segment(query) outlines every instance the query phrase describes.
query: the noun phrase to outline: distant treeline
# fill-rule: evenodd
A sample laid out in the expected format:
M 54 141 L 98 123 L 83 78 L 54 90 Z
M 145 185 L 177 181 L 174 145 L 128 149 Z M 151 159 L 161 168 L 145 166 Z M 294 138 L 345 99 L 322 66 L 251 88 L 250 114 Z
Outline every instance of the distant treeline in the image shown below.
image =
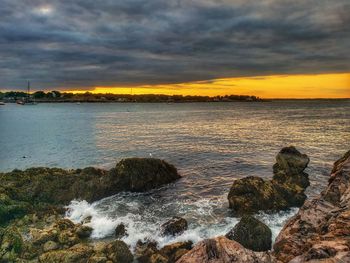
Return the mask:
M 67 92 L 53 91 L 47 92 L 39 91 L 30 94 L 30 98 L 38 102 L 209 102 L 232 101 L 261 101 L 260 97 L 244 95 L 230 95 L 210 97 L 208 96 L 192 96 L 174 95 L 152 94 L 135 95 L 127 94 L 113 94 L 109 93 L 103 94 L 95 94 L 88 92 L 76 94 Z M 8 92 L 0 92 L 0 100 L 7 102 L 15 102 L 29 97 L 26 92 L 10 91 Z

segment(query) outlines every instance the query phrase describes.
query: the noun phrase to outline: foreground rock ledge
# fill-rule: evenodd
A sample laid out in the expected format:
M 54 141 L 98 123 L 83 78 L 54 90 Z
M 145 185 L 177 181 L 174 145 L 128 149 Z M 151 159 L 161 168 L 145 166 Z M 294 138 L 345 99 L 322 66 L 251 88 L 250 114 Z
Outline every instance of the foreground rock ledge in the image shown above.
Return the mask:
M 272 180 L 264 180 L 261 178 L 252 176 L 236 180 L 233 184 L 228 195 L 229 206 L 234 212 L 239 214 L 252 213 L 262 210 L 270 210 L 274 211 L 286 209 L 290 207 L 300 207 L 306 199 L 305 190 L 309 185 L 308 175 L 304 171 L 310 161 L 306 154 L 301 154 L 295 147 L 291 146 L 282 149 L 276 157 L 276 163 L 273 167 L 274 176 Z
M 56 168 L 31 168 L 23 171 L 17 170 L 7 173 L 0 173 L 0 224 L 6 224 L 9 220 L 20 217 L 32 211 L 37 211 L 49 205 L 67 205 L 72 199 L 82 199 L 91 202 L 110 196 L 123 191 L 141 192 L 150 190 L 175 181 L 180 178 L 176 168 L 172 165 L 162 160 L 150 158 L 129 158 L 121 161 L 112 169 L 108 171 L 91 167 L 83 169 L 71 170 L 67 170 Z

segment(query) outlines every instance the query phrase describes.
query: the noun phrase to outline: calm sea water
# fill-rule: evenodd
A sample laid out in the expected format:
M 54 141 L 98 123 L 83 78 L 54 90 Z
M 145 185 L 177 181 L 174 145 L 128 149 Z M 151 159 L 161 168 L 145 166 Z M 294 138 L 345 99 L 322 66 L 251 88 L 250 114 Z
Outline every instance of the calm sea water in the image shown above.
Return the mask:
M 123 222 L 128 226 L 129 236 L 124 240 L 132 245 L 140 238 L 151 237 L 163 244 L 176 240 L 189 239 L 196 241 L 206 237 L 224 233 L 238 221 L 229 211 L 226 196 L 234 179 L 252 175 L 271 178 L 275 155 L 283 146 L 295 145 L 300 151 L 309 155 L 311 161 L 307 171 L 310 175 L 311 185 L 307 193 L 312 196 L 318 193 L 326 183 L 333 162 L 350 148 L 350 101 L 309 100 L 311 101 L 278 101 L 259 103 L 195 103 L 173 104 L 39 104 L 35 106 L 22 106 L 11 104 L 0 106 L 0 171 L 9 171 L 16 168 L 23 169 L 34 166 L 44 166 L 70 168 L 93 166 L 111 169 L 121 158 L 132 157 L 152 157 L 164 159 L 176 166 L 183 178 L 172 185 L 144 194 L 120 194 L 92 204 L 82 201 L 72 202 L 68 216 L 76 221 L 87 215 L 93 215 L 92 223 L 95 238 L 105 237 L 112 233 L 116 224 Z M 161 237 L 158 232 L 159 225 L 174 214 L 185 217 L 190 222 L 190 229 L 175 239 Z M 297 210 L 275 215 L 258 214 L 260 218 L 270 225 L 276 234 L 285 219 Z

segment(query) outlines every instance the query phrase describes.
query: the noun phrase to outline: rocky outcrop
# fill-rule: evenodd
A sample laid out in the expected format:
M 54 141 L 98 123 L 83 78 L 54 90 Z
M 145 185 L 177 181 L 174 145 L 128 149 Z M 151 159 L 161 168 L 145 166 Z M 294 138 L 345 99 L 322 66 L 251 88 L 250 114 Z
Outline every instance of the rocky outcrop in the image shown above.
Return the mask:
M 124 191 L 142 192 L 170 183 L 180 178 L 175 167 L 162 160 L 149 158 L 131 158 L 120 161 L 114 168 L 109 171 L 90 167 L 85 169 L 67 170 L 56 168 L 31 168 L 23 171 L 17 170 L 7 173 L 0 173 L 0 225 L 5 224 L 10 220 L 20 217 L 31 211 L 41 209 L 50 205 L 67 205 L 72 199 L 83 199 L 90 202 Z
M 274 245 L 274 254 L 277 259 L 283 262 L 314 262 L 318 261 L 327 262 L 350 262 L 350 150 L 339 160 L 334 165 L 329 181 L 328 187 L 321 193 L 320 197 L 306 201 L 299 211 L 284 227 L 278 236 Z
M 264 180 L 258 177 L 248 177 L 234 181 L 232 186 L 228 195 L 229 206 L 234 212 L 239 214 L 252 213 L 261 210 L 282 210 L 291 207 L 299 207 L 304 203 L 306 196 L 304 192 L 309 184 L 308 176 L 304 171 L 309 162 L 309 158 L 304 154 L 302 154 L 292 146 L 281 149 L 276 158 L 276 163 L 273 167 L 274 175 L 272 180 Z
M 171 219 L 163 224 L 161 227 L 162 234 L 165 236 L 168 235 L 170 235 L 174 236 L 182 234 L 188 227 L 187 221 L 183 218 L 175 216 Z
M 239 223 L 230 231 L 225 235 L 228 239 L 236 241 L 245 247 L 254 251 L 266 251 L 271 249 L 272 237 L 272 233 L 268 226 L 263 223 L 255 218 L 249 215 L 244 215 L 241 219 Z
M 176 263 L 199 263 L 197 262 L 206 263 L 227 263 L 231 262 L 240 263 L 265 263 L 269 262 L 270 263 L 275 262 L 273 258 L 269 254 L 265 252 L 254 252 L 243 247 L 242 245 L 235 241 L 230 240 L 222 236 L 214 238 L 205 240 L 200 242 L 191 250 L 180 258 Z

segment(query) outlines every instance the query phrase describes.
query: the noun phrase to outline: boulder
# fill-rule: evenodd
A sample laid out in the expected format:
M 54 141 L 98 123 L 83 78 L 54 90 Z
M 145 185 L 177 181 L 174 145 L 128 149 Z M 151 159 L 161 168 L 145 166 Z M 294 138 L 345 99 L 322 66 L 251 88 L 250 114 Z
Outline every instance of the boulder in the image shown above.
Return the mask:
M 158 253 L 157 242 L 153 241 L 146 241 L 138 240 L 135 250 L 135 257 L 138 262 L 143 263 L 149 263 L 152 256 L 154 254 Z
M 122 223 L 118 225 L 115 230 L 115 237 L 118 239 L 120 239 L 128 235 L 124 224 Z
M 229 206 L 234 212 L 239 214 L 252 213 L 262 210 L 266 211 L 269 210 L 273 211 L 284 210 L 293 207 L 300 207 L 304 202 L 306 198 L 305 191 L 309 184 L 308 176 L 304 171 L 309 162 L 309 158 L 305 154 L 301 154 L 295 147 L 291 146 L 282 149 L 276 156 L 276 163 L 273 168 L 274 174 L 272 180 L 264 180 L 261 178 L 252 176 L 241 179 L 235 180 L 228 195 Z
M 245 248 L 237 242 L 230 240 L 222 236 L 216 237 L 216 238 L 204 240 L 196 244 L 195 247 L 181 257 L 176 263 L 195 263 L 199 262 L 204 263 L 221 263 L 225 262 L 246 263 L 270 263 L 275 262 L 272 257 L 268 253 L 264 252 L 256 252 L 249 250 Z
M 225 235 L 228 239 L 236 241 L 245 247 L 254 251 L 266 251 L 271 249 L 272 237 L 272 233 L 268 226 L 263 223 L 255 218 L 249 215 L 244 215 L 241 219 L 239 223 L 230 231 Z
M 118 177 L 119 185 L 122 185 L 125 190 L 136 192 L 142 192 L 150 190 L 172 182 L 180 178 L 180 176 L 177 171 L 175 167 L 162 160 L 151 158 L 131 158 L 127 159 L 123 159 L 116 165 L 115 170 Z
M 181 234 L 188 229 L 188 225 L 186 220 L 183 218 L 175 216 L 171 219 L 163 224 L 161 227 L 162 234 L 165 236 L 168 235 L 176 236 Z
M 349 239 L 350 233 L 350 151 L 335 163 L 329 181 L 328 187 L 317 197 L 312 200 L 307 200 L 304 205 L 300 208 L 298 213 L 287 222 L 278 236 L 274 245 L 274 256 L 281 262 L 343 262 L 350 262 L 350 243 Z
M 115 240 L 108 244 L 105 251 L 107 255 L 107 258 L 113 262 L 118 263 L 128 263 L 133 262 L 133 256 L 130 251 L 128 247 L 124 242 L 119 240 Z
M 82 239 L 90 237 L 91 234 L 93 230 L 92 228 L 86 225 L 79 225 L 76 229 L 76 231 L 75 231 L 78 237 Z

